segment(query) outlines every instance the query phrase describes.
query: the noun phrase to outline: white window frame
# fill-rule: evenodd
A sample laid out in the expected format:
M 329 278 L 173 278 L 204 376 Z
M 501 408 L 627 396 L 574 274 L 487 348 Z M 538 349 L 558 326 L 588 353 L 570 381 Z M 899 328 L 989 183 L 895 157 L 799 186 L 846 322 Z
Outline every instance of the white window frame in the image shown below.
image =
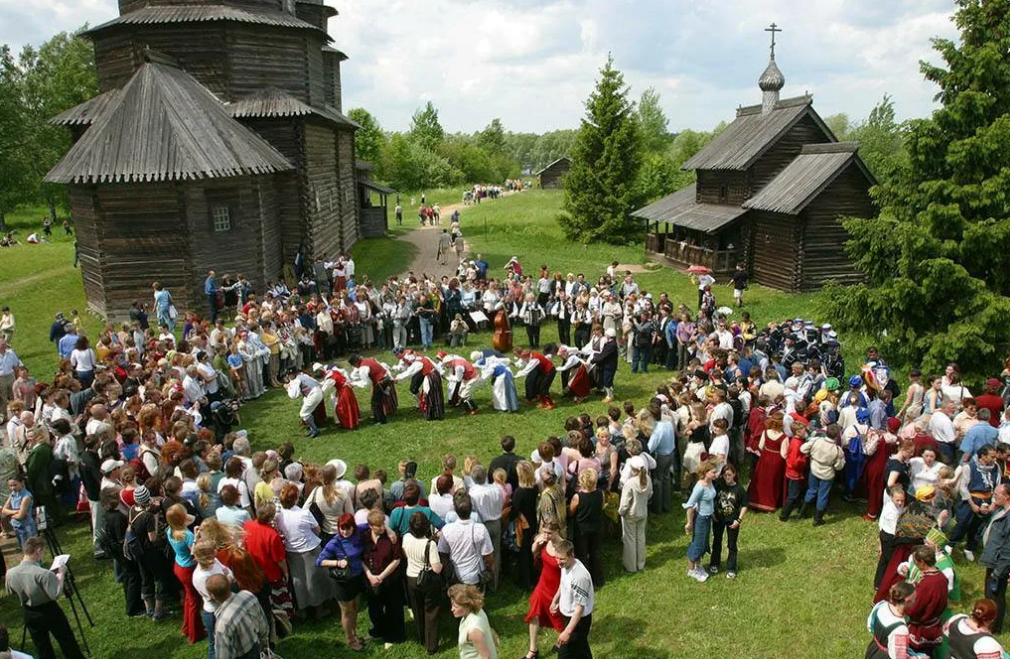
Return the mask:
M 226 205 L 216 205 L 211 208 L 212 223 L 213 229 L 215 233 L 221 233 L 231 231 L 232 227 L 230 208 Z

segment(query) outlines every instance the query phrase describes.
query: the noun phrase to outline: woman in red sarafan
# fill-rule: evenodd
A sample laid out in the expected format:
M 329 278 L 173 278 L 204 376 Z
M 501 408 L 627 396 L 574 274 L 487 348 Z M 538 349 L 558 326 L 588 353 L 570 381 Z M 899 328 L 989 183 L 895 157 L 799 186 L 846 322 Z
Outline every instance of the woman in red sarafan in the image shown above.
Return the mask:
M 777 411 L 766 420 L 766 426 L 758 441 L 758 449 L 760 453 L 757 464 L 753 471 L 748 491 L 749 509 L 765 512 L 775 512 L 783 503 L 785 466 L 788 447 L 787 437 L 783 431 L 783 414 Z
M 356 429 L 360 424 L 360 410 L 354 393 L 351 386 L 347 381 L 346 375 L 339 369 L 331 369 L 325 376 L 334 383 L 334 391 L 336 399 L 334 414 L 341 427 L 347 429 Z
M 558 611 L 551 611 L 551 603 L 560 585 L 561 569 L 554 547 L 556 542 L 561 541 L 560 528 L 557 521 L 552 519 L 546 519 L 541 522 L 540 531 L 534 540 L 532 549 L 535 563 L 539 563 L 541 568 L 539 580 L 529 600 L 529 611 L 524 620 L 529 624 L 529 652 L 525 655 L 525 659 L 536 659 L 539 655 L 537 636 L 541 626 L 550 626 L 559 633 L 565 629 L 565 622 Z

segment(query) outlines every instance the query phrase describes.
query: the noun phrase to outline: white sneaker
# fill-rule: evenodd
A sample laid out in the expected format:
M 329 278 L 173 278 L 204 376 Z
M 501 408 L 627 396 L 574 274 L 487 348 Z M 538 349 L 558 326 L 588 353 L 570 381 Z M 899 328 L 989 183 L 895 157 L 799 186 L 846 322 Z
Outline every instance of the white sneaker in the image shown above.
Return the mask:
M 965 549 L 964 552 L 965 558 L 970 562 L 974 562 L 975 560 L 975 555 L 972 551 Z
M 699 582 L 703 583 L 708 580 L 709 576 L 709 574 L 705 572 L 706 571 L 700 569 L 697 578 Z

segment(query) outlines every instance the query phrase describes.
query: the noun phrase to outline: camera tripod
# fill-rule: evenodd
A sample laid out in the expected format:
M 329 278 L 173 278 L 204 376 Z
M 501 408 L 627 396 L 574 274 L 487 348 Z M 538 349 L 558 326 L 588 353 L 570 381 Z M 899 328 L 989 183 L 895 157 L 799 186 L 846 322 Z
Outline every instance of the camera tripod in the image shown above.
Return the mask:
M 90 655 L 90 649 L 78 611 L 77 604 L 79 603 L 81 610 L 91 627 L 96 626 L 81 595 L 73 573 L 69 564 L 65 565 L 64 592 L 69 601 L 75 622 L 81 639 L 85 655 Z M 54 558 L 64 553 L 54 530 L 50 528 L 40 529 L 41 536 L 45 538 L 49 551 Z M 23 652 L 26 645 L 27 627 L 22 631 L 21 648 Z M 78 601 L 75 603 L 75 596 Z

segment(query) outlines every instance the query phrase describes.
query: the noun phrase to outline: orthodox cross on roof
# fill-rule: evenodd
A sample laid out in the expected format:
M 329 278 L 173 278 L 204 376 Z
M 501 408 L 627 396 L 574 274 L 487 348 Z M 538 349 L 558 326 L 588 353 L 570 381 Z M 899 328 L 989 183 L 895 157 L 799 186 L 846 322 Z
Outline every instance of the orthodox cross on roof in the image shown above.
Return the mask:
M 769 27 L 764 30 L 771 33 L 771 59 L 774 60 L 775 54 L 775 45 L 776 33 L 784 31 L 782 29 L 778 28 L 777 24 L 773 22 Z

